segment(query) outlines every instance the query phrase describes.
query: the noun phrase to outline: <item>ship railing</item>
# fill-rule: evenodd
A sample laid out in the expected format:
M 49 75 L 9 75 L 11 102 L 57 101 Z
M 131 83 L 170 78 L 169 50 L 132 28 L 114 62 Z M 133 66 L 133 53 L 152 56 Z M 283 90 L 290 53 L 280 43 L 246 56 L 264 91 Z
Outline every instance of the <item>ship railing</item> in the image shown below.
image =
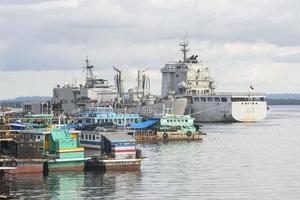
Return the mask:
M 219 92 L 214 95 L 222 96 L 220 95 L 227 96 L 248 96 L 246 97 L 251 96 L 266 96 L 266 93 L 254 92 Z M 214 96 L 213 94 L 212 96 Z

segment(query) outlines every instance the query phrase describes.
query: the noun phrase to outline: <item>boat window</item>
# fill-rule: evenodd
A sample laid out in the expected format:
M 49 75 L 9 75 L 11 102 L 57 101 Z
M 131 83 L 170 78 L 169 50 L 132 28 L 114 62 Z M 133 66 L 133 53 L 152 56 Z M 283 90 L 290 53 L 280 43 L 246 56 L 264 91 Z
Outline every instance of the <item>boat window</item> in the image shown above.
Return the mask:
M 88 135 L 86 133 L 85 135 L 85 139 L 87 140 L 88 139 Z
M 249 99 L 244 97 L 233 97 L 231 98 L 232 102 L 246 101 L 250 100 Z
M 265 101 L 265 98 L 264 97 L 260 97 L 260 101 Z
M 95 140 L 95 135 L 93 135 L 93 140 Z
M 206 97 L 201 97 L 201 101 L 204 102 L 206 102 Z
M 91 135 L 89 135 L 89 140 L 91 140 Z
M 200 100 L 199 97 L 194 97 L 194 101 L 199 101 Z
M 211 97 L 209 97 L 207 98 L 208 102 L 213 102 L 213 98 Z
M 214 101 L 216 102 L 220 102 L 220 98 L 218 97 L 214 97 Z
M 221 97 L 221 101 L 223 102 L 227 102 L 227 98 L 225 97 Z
M 185 122 L 188 122 L 188 120 L 185 120 Z

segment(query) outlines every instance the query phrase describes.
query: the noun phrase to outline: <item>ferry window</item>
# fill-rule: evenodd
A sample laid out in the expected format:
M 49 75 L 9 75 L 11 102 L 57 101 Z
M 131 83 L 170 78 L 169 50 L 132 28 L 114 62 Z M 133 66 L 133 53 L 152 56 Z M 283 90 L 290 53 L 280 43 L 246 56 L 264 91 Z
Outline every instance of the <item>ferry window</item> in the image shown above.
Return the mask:
M 206 97 L 201 97 L 201 101 L 204 102 L 206 102 Z
M 95 135 L 93 135 L 93 140 L 95 140 Z
M 87 140 L 88 139 L 88 135 L 86 133 L 85 135 L 85 139 Z
M 188 120 L 185 120 L 185 122 L 188 122 Z
M 207 98 L 208 102 L 213 102 L 213 98 L 211 97 L 209 97 Z
M 216 102 L 220 102 L 220 98 L 218 97 L 214 97 L 214 101 Z
M 91 135 L 89 135 L 89 140 L 91 140 Z
M 194 101 L 199 101 L 200 100 L 199 97 L 194 97 Z
M 221 101 L 223 102 L 227 102 L 227 98 L 225 97 L 221 97 Z
M 262 97 L 261 96 L 260 101 L 265 101 L 264 97 Z
M 40 136 L 38 136 L 38 139 L 40 139 Z

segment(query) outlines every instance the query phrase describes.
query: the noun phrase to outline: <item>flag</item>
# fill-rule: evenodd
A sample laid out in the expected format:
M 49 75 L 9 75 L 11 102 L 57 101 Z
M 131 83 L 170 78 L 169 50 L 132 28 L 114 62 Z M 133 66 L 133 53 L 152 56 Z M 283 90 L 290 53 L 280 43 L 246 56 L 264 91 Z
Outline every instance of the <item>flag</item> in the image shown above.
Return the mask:
M 250 85 L 249 86 L 251 90 L 254 90 L 254 87 Z

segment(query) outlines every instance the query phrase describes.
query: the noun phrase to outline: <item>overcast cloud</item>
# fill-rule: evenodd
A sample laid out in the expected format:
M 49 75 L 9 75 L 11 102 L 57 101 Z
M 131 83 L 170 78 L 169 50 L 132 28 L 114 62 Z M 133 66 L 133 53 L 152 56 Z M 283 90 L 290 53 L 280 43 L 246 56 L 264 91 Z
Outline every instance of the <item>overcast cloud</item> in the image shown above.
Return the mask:
M 52 95 L 52 88 L 59 84 L 76 80 L 80 82 L 84 80 L 83 68 L 85 56 L 88 55 L 96 68 L 96 73 L 110 80 L 114 79 L 112 66 L 117 66 L 125 71 L 125 81 L 129 86 L 133 86 L 135 81 L 133 75 L 138 68 L 149 68 L 152 81 L 153 93 L 160 94 L 160 75 L 159 70 L 167 61 L 180 59 L 181 55 L 178 44 L 187 32 L 190 42 L 191 54 L 198 54 L 204 64 L 208 65 L 213 76 L 216 80 L 219 91 L 248 91 L 249 84 L 254 85 L 256 90 L 269 93 L 274 92 L 299 92 L 300 84 L 299 78 L 300 70 L 299 66 L 300 60 L 300 1 L 294 0 L 212 0 L 208 1 L 196 0 L 154 0 L 150 1 L 132 0 L 50 0 L 0 0 L 0 99 L 4 99 L 23 95 Z

